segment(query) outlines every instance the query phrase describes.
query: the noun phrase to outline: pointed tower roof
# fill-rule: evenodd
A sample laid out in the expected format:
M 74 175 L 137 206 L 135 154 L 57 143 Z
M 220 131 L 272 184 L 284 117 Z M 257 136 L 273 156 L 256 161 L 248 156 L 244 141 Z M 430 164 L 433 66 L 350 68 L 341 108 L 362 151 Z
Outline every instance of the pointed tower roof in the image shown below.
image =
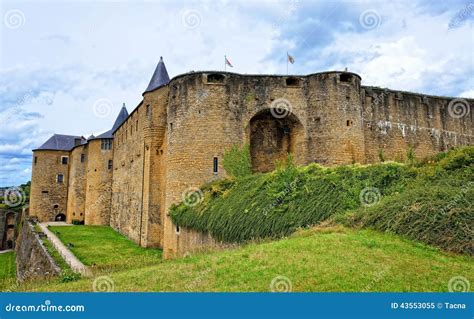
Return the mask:
M 148 86 L 144 93 L 150 92 L 162 86 L 167 84 L 170 80 L 169 76 L 162 58 L 161 56 L 160 59 Z
M 119 128 L 127 118 L 128 118 L 129 114 L 126 108 L 125 103 L 123 103 L 123 105 L 120 111 L 112 128 L 112 129 L 97 136 L 95 139 L 109 138 L 113 138 L 113 132 Z
M 126 120 L 129 115 L 129 114 L 126 108 L 125 103 L 123 103 L 123 105 L 120 111 L 112 128 L 112 131 L 114 131 Z

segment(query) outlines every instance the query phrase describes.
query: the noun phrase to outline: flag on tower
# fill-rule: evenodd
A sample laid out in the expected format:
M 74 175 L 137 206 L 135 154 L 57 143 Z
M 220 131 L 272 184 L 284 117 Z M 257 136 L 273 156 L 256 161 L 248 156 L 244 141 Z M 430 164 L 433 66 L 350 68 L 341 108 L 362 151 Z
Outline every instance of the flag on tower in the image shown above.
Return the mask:
M 225 57 L 225 65 L 227 65 L 231 67 L 233 67 L 233 66 L 229 60 L 228 60 L 226 56 Z
M 288 62 L 291 62 L 289 63 L 294 64 L 295 61 L 293 57 L 287 52 Z

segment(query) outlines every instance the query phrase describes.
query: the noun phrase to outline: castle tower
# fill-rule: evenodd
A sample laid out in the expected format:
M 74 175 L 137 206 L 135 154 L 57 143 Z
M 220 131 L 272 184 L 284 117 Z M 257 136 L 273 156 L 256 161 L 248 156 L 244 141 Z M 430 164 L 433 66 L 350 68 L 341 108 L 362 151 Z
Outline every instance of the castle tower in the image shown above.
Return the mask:
M 106 132 L 97 136 L 93 136 L 87 140 L 88 147 L 87 154 L 86 183 L 85 194 L 85 216 L 84 220 L 86 225 L 109 225 L 110 220 L 112 185 L 113 161 L 113 136 L 112 132 L 123 123 L 128 116 L 128 112 L 124 104 L 112 128 Z
M 30 200 L 30 215 L 35 216 L 42 222 L 59 220 L 66 221 L 67 201 L 69 174 L 69 166 L 70 162 L 69 153 L 73 147 L 82 143 L 85 139 L 80 136 L 61 135 L 55 134 L 42 145 L 33 151 L 32 178 Z
M 163 243 L 164 189 L 164 175 L 166 150 L 164 146 L 165 134 L 167 122 L 168 89 L 169 76 L 161 56 L 158 64 L 143 95 L 143 100 L 122 125 L 114 131 L 114 162 L 118 163 L 114 170 L 112 210 L 111 226 L 123 233 L 143 247 L 162 247 Z

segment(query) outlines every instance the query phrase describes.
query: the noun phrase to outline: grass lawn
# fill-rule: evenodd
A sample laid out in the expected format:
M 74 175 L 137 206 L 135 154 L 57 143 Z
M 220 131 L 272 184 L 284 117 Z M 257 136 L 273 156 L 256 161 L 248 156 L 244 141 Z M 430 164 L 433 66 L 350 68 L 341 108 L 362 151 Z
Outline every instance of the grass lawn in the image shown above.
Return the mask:
M 0 290 L 4 290 L 13 283 L 15 282 L 16 274 L 15 253 L 13 251 L 9 252 L 0 254 Z
M 131 268 L 137 266 L 153 265 L 162 261 L 162 254 L 161 250 L 155 249 L 147 249 L 140 247 L 108 226 L 50 226 L 49 229 L 56 234 L 65 245 L 71 244 L 70 249 L 76 257 L 86 265 L 91 267 L 94 272 L 106 272 L 115 269 Z
M 315 228 L 301 231 L 288 238 L 271 242 L 253 243 L 232 250 L 204 253 L 180 259 L 161 262 L 151 266 L 139 266 L 138 261 L 133 265 L 128 264 L 131 257 L 144 255 L 148 258 L 159 258 L 160 253 L 152 250 L 148 253 L 127 241 L 107 227 L 58 227 L 53 230 L 60 230 L 60 236 L 75 244 L 74 252 L 89 264 L 114 265 L 125 259 L 130 268 L 115 268 L 105 274 L 113 280 L 117 291 L 269 291 L 272 280 L 278 276 L 286 276 L 291 283 L 292 291 L 426 291 L 448 291 L 448 281 L 455 276 L 462 276 L 474 282 L 474 258 L 467 256 L 454 255 L 397 236 L 366 229 L 360 230 L 337 226 L 326 228 Z M 67 283 L 52 282 L 20 287 L 21 290 L 38 291 L 92 291 L 94 277 Z M 126 248 L 123 252 L 115 247 L 122 246 Z

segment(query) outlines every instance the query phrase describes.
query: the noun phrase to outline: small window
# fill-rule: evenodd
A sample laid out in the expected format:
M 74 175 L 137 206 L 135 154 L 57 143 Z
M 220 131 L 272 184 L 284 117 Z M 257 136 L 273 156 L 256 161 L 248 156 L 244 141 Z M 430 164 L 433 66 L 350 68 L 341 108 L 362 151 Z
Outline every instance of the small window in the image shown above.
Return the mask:
M 48 191 L 42 191 L 42 194 L 48 194 L 50 192 Z
M 290 78 L 286 78 L 286 85 L 289 86 L 300 86 L 300 79 L 293 77 L 288 77 Z
M 112 139 L 101 139 L 101 149 L 104 150 L 110 150 L 112 147 Z
M 352 80 L 352 75 L 348 73 L 342 73 L 344 74 L 340 74 L 339 77 L 340 82 L 350 83 Z
M 82 164 L 83 163 L 85 162 L 85 154 L 81 154 L 80 160 Z
M 170 123 L 170 130 L 174 129 L 173 128 L 173 123 Z
M 225 79 L 225 76 L 222 74 L 211 74 L 207 75 L 207 83 L 216 83 L 223 84 Z
M 218 173 L 218 157 L 214 157 L 213 160 L 213 173 L 216 174 Z
M 180 233 L 180 228 L 177 224 L 175 230 L 175 231 L 178 236 Z
M 108 160 L 108 168 L 110 171 L 113 167 L 113 160 Z
M 138 120 L 136 120 L 136 130 L 138 133 Z
M 346 122 L 346 126 L 348 126 L 348 127 L 353 125 L 353 121 L 351 120 L 347 120 Z
M 61 163 L 65 165 L 69 164 L 68 163 L 68 157 L 66 156 L 62 156 L 61 159 Z
M 35 156 L 34 159 L 34 163 L 36 166 L 37 162 L 37 156 Z
M 57 183 L 63 183 L 64 181 L 64 175 L 62 174 L 58 174 L 57 177 Z
M 53 207 L 53 209 L 58 209 L 59 207 L 58 203 L 57 205 L 56 203 Z
M 147 105 L 146 108 L 146 116 L 149 117 L 151 116 L 151 109 L 150 105 Z

